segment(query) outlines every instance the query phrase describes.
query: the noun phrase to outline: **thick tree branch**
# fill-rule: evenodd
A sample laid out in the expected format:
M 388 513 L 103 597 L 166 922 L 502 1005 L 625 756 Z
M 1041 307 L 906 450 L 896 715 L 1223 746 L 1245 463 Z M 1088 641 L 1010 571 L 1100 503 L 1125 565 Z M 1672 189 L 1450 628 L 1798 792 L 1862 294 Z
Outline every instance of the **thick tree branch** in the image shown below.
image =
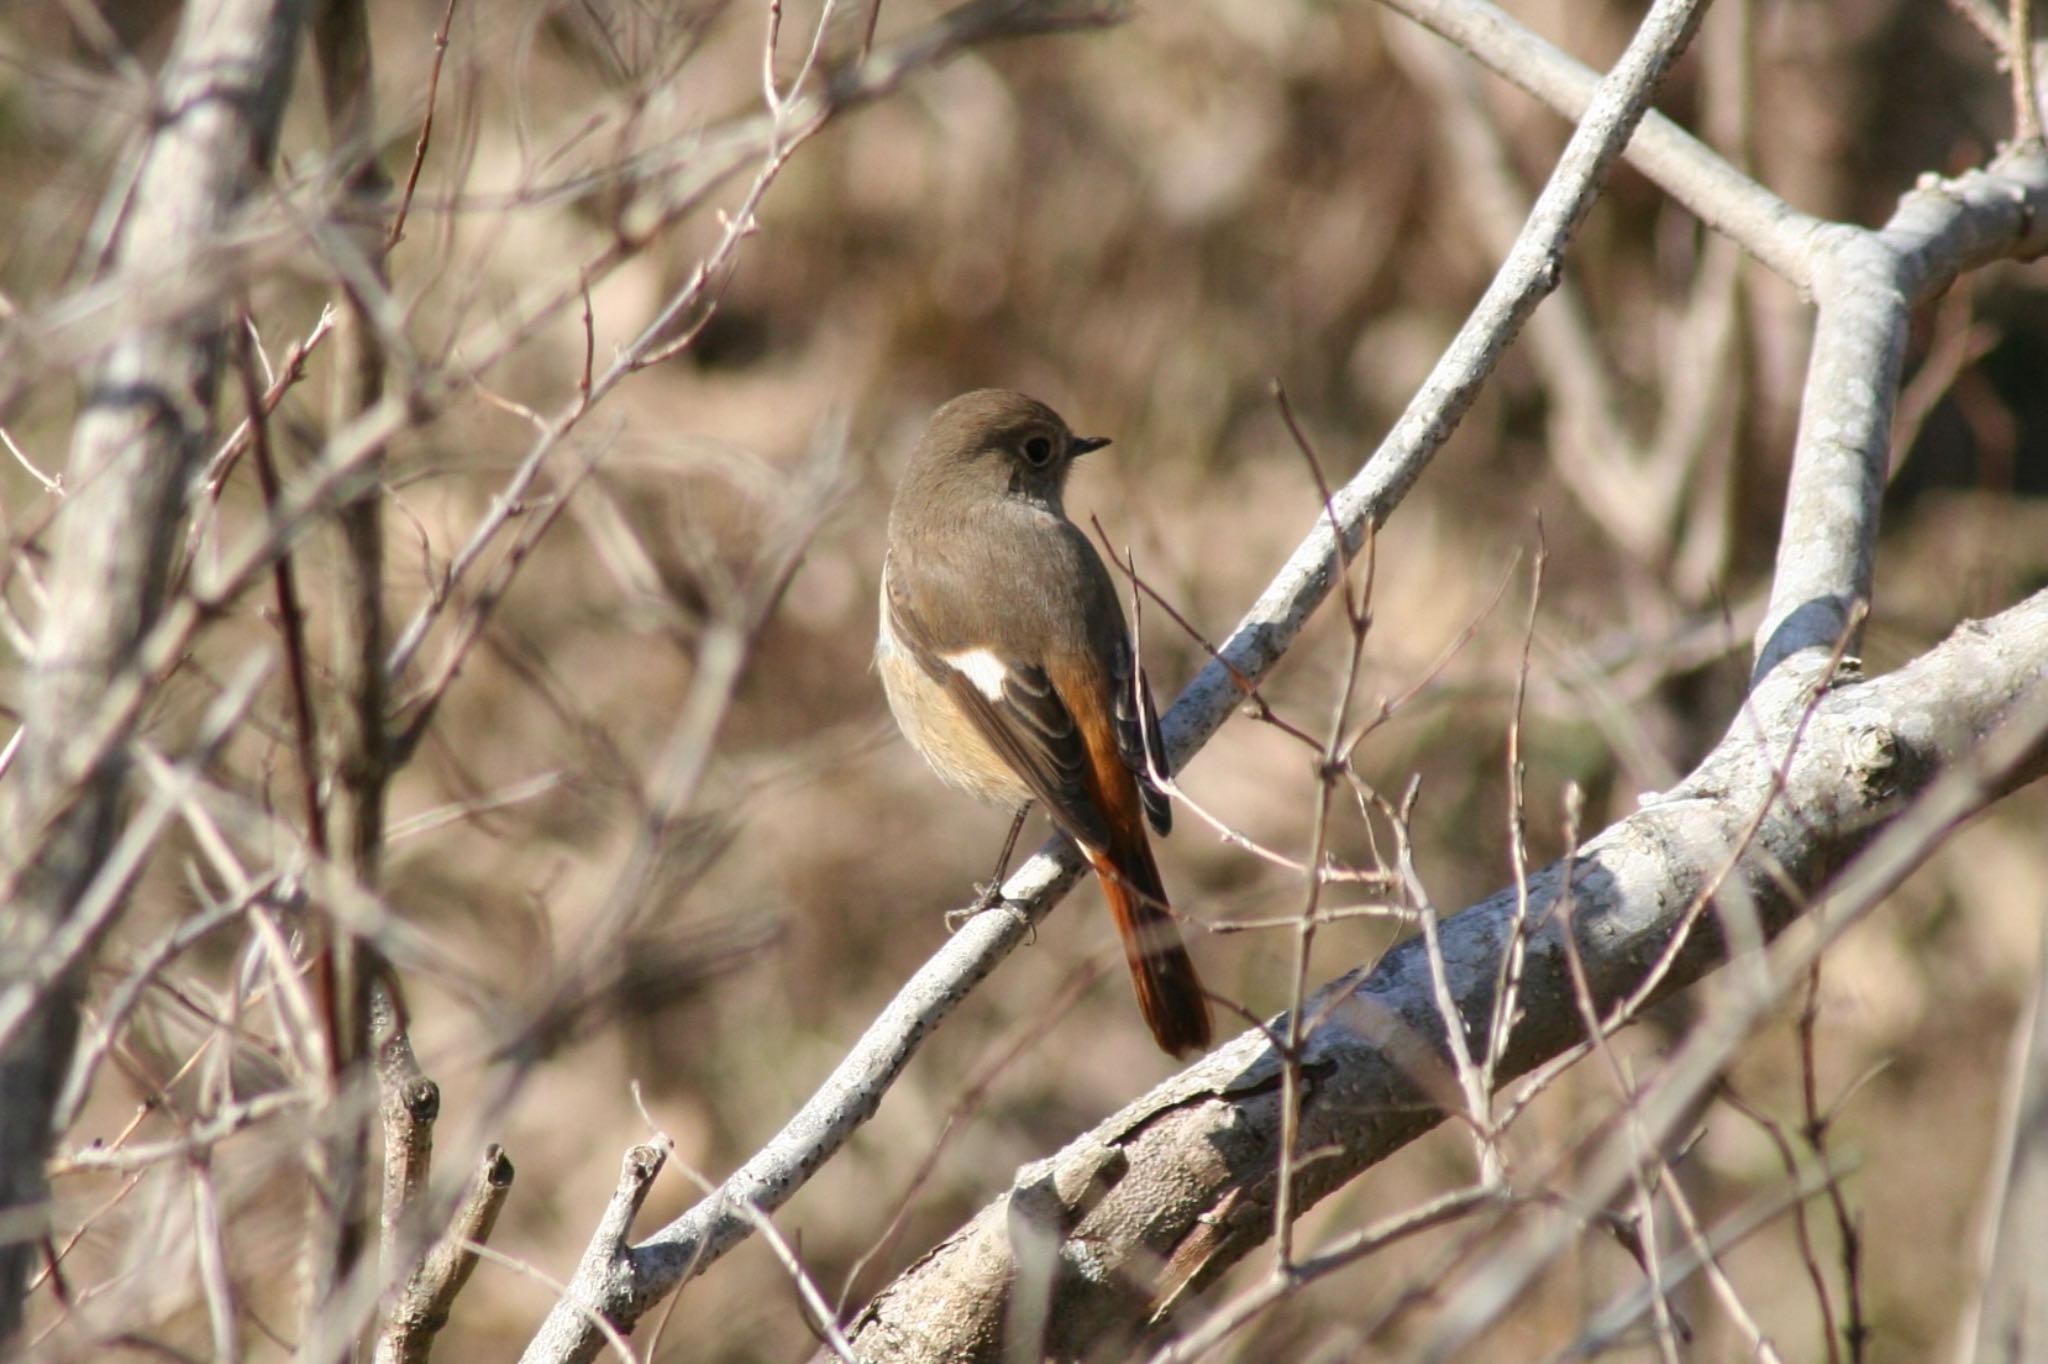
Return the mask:
M 1769 607 L 1756 635 L 1756 679 L 1799 650 L 1831 650 L 1849 627 L 1852 611 L 1871 598 L 1879 500 L 1888 474 L 1891 422 L 1912 308 L 1944 291 L 1959 273 L 2002 257 L 2029 259 L 2048 250 L 2048 157 L 2038 143 L 2006 151 L 1988 169 L 1925 184 L 1908 194 L 1885 227 L 1874 231 L 1836 225 L 1815 236 L 1813 279 L 1817 318 Z
M 1903 802 L 1964 758 L 2007 716 L 2038 704 L 2048 675 L 2048 592 L 1988 622 L 1967 625 L 1922 659 L 1879 680 L 1842 680 L 1815 701 L 1822 667 L 1786 667 L 1759 689 L 1722 742 L 1682 784 L 1583 846 L 1571 867 L 1571 929 L 1595 1002 L 1605 1014 L 1640 989 L 1650 965 L 1671 952 L 1660 995 L 1694 982 L 1722 959 L 1716 917 L 1692 912 L 1707 896 L 1746 897 L 1768 932 L 1782 928 Z M 1045 1349 L 1053 1357 L 1116 1355 L 1271 1235 L 1283 1059 L 1260 1032 L 1251 1032 L 1170 1080 L 1020 1177 L 1019 1184 L 882 1292 L 851 1326 L 855 1346 L 869 1362 L 1001 1360 L 1008 1289 L 1016 1270 L 1011 1210 L 1024 1188 L 1066 1187 L 1077 1170 L 1116 1169 L 1118 1178 L 1069 1207 Z M 1310 1000 L 1300 1145 L 1323 1154 L 1298 1174 L 1297 1207 L 1313 1203 L 1441 1121 L 1455 1083 L 1423 941 L 1411 938 L 1372 970 L 1341 977 Z M 1531 877 L 1521 1021 L 1501 1062 L 1504 1077 L 1519 1074 L 1583 1041 L 1557 906 L 1565 869 L 1556 864 Z M 1478 1046 L 1515 922 L 1515 893 L 1508 889 L 1443 923 L 1443 956 L 1460 1014 Z M 1974 793 L 1975 809 L 2040 772 L 2039 747 L 2028 762 Z
M 1940 766 L 1909 807 L 1815 898 L 1795 894 L 1806 930 L 1744 960 L 1747 967 L 1713 1000 L 1672 1058 L 1631 1099 L 1626 1134 L 1611 1134 L 1589 1153 L 1561 1197 L 1566 1207 L 1608 1207 L 1643 1165 L 1677 1143 L 1743 1045 L 1801 985 L 1842 934 L 1873 911 L 1961 825 L 1993 801 L 2043 774 L 2048 754 L 2048 658 L 2042 647 L 2043 597 L 2039 595 L 1990 622 L 1966 622 L 1945 646 L 1894 676 L 1942 697 L 1951 708 L 1932 718 L 1908 701 L 1898 730 L 1883 716 L 1851 735 L 1850 776 L 1873 765 L 1883 771 L 1933 752 Z M 1578 1230 L 1579 1218 L 1527 1220 L 1468 1269 L 1421 1357 L 1433 1363 L 1461 1358 L 1467 1346 L 1521 1296 Z M 1804 659 L 1775 676 L 1765 690 L 1777 692 L 1785 675 L 1801 672 Z M 1922 668 L 1933 657 L 1954 669 L 1929 675 Z M 1899 774 L 1910 790 L 1917 775 L 1910 768 Z M 1964 741 L 1961 751 L 1944 752 L 1949 741 Z
M 2038 142 L 2016 144 L 1985 170 L 1913 190 L 1885 226 L 1875 231 L 1824 222 L 1791 209 L 1661 115 L 1650 114 L 1628 148 L 1629 160 L 1698 216 L 1817 299 L 1818 319 L 1770 608 L 1757 634 L 1756 678 L 1801 649 L 1832 649 L 1856 601 L 1869 601 L 1877 503 L 1887 472 L 1891 415 L 1911 308 L 1939 294 L 1959 273 L 1998 257 L 2029 259 L 2048 249 L 2048 163 Z M 1464 47 L 1497 72 L 1568 115 L 1584 105 L 1593 75 L 1484 0 L 1385 0 L 1390 5 Z
M 61 928 L 111 843 L 126 781 L 115 755 L 83 733 L 100 709 L 108 679 L 127 667 L 160 611 L 189 480 L 205 453 L 226 314 L 219 296 L 203 296 L 179 311 L 147 315 L 126 326 L 91 371 L 65 477 L 72 494 L 57 525 L 51 592 L 27 697 L 26 738 L 4 822 L 7 859 L 16 886 L 0 923 L 0 986 L 15 981 Z M 110 270 L 184 257 L 194 243 L 218 241 L 268 163 L 295 56 L 303 5 L 292 0 L 202 0 L 187 7 L 177 43 L 161 80 L 155 126 L 125 201 L 106 216 L 116 222 L 106 262 Z M 35 1014 L 0 1054 L 0 1216 L 42 1202 L 52 1105 L 67 1070 L 76 1027 L 75 1000 L 68 984 L 40 995 Z M 32 1241 L 0 1244 L 0 1343 L 17 1330 Z

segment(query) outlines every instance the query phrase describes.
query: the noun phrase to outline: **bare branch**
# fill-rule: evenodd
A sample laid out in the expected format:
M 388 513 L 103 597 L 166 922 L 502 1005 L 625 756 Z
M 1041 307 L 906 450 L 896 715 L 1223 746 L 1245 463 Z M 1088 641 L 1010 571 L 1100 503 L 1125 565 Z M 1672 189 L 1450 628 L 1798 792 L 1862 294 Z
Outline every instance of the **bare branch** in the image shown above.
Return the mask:
M 1753 684 L 1788 657 L 1803 650 L 1832 649 L 1849 628 L 1854 604 L 1871 600 L 1878 506 L 1888 473 L 1891 423 L 1912 307 L 1942 292 L 1962 270 L 2008 254 L 2024 259 L 2048 250 L 2048 155 L 2036 143 L 2003 153 L 1987 170 L 1925 183 L 1908 194 L 1881 231 L 1835 225 L 1816 238 L 1812 280 L 1817 317 L 1769 606 L 1757 634 Z
M 1572 865 L 1573 932 L 1588 985 L 1603 1013 L 1633 990 L 1644 967 L 1678 939 L 1664 993 L 1697 979 L 1722 959 L 1717 933 L 1688 925 L 1687 905 L 1733 871 L 1769 931 L 1784 926 L 1903 798 L 1929 790 L 1883 864 L 1888 886 L 1964 813 L 2037 774 L 2048 754 L 2048 592 L 1986 623 L 1966 627 L 1924 658 L 1882 679 L 1836 686 L 1813 704 L 1810 684 L 1776 676 L 1751 699 L 1772 746 L 1757 745 L 1753 718 L 1740 716 L 1728 736 L 1678 788 L 1584 844 Z M 1251 1032 L 1139 1099 L 1050 1160 L 1056 1173 L 1119 1155 L 1123 1176 L 1078 1220 L 1062 1253 L 1049 1352 L 1107 1352 L 1172 1318 L 1175 1309 L 1271 1233 L 1282 1058 L 1265 1032 Z M 1328 1152 L 1298 1175 L 1305 1206 L 1441 1121 L 1456 1085 L 1424 942 L 1411 938 L 1369 973 L 1342 977 L 1311 999 L 1303 1146 Z M 1000 1314 L 1012 1263 L 1004 1201 L 995 1203 L 875 1298 L 848 1334 L 870 1362 L 991 1360 L 989 1314 Z M 1528 940 L 1522 990 L 1528 1009 L 1500 1066 L 1507 1078 L 1574 1047 L 1582 1037 L 1554 906 L 1565 891 L 1561 866 L 1530 876 L 1528 918 L 1542 927 Z M 1458 1017 L 1486 1020 L 1515 929 L 1517 897 L 1512 887 L 1442 922 L 1442 952 Z M 1643 1148 L 1658 1149 L 1677 1113 L 1694 1111 L 1660 1081 L 1642 1088 L 1642 1131 L 1613 1137 L 1597 1180 L 1572 1188 L 1570 1207 L 1604 1207 L 1624 1189 Z M 1435 1299 L 1453 1306 L 1442 1327 L 1459 1341 L 1494 1313 L 1542 1259 L 1536 1245 L 1519 1245 L 1511 1280 L 1469 1275 L 1470 1289 Z M 1876 903 L 1878 883 L 1860 877 L 1827 902 L 1830 933 Z M 1745 988 L 1742 1018 L 1702 1032 L 1723 1058 L 1770 1002 Z M 2031 729 L 1980 759 L 1977 737 L 2005 719 Z M 1546 1255 L 1578 1219 L 1536 1219 Z M 1686 1096 L 1715 1075 L 1704 1055 L 1683 1073 Z M 1805 732 L 1783 776 L 1774 767 L 1789 734 Z M 1787 958 L 1795 986 L 1805 962 Z
M 2048 625 L 2048 594 L 2039 594 L 1989 622 L 1968 624 L 1932 653 L 1885 679 L 1829 693 L 1815 713 L 1813 740 L 1836 750 L 1822 765 L 1833 782 L 1847 781 L 1873 791 L 1886 806 L 1917 788 L 1920 795 L 1882 836 L 1868 846 L 1810 907 L 1784 905 L 1785 876 L 1800 885 L 1799 867 L 1782 859 L 1750 884 L 1760 912 L 1803 907 L 1813 931 L 1777 942 L 1761 970 L 1741 974 L 1690 1034 L 1687 1042 L 1643 1090 L 1637 1109 L 1648 1141 L 1661 1142 L 1718 1080 L 1735 1051 L 1847 928 L 1871 912 L 1962 821 L 1995 797 L 2041 775 L 2048 745 L 2048 654 L 2040 651 Z M 1519 1296 L 1571 1231 L 1564 1218 L 1524 1227 L 1467 1271 L 1436 1331 L 1425 1357 L 1447 1360 Z M 1592 1155 L 1565 1195 L 1581 1205 L 1603 1206 L 1632 1178 L 1633 1146 L 1610 1139 Z M 1828 734 L 1836 697 L 1878 700 L 1878 692 L 1899 703 L 1857 716 L 1848 734 Z M 1899 687 L 1930 681 L 1952 709 L 1947 717 L 1927 715 Z M 1815 792 L 1812 805 L 1788 786 L 1788 809 L 1810 817 L 1815 809 L 1837 809 L 1844 792 Z M 2009 645 L 2025 655 L 1994 664 L 1986 652 Z M 1782 692 L 1783 682 L 1775 678 L 1755 696 Z M 1930 751 L 1917 745 L 1937 733 L 1947 734 Z M 1868 826 L 1851 837 L 1852 848 L 1869 838 Z M 1762 846 L 1778 851 L 1768 828 Z
M 1628 161 L 1714 230 L 1731 238 L 1784 279 L 1805 290 L 1812 274 L 1811 238 L 1824 227 L 1823 221 L 1794 209 L 1660 113 L 1646 114 L 1627 149 Z M 1489 0 L 1381 0 L 1463 48 L 1498 75 L 1508 79 L 1569 118 L 1582 118 L 1595 93 L 1597 74 L 1533 33 Z
M 378 1338 L 375 1356 L 376 1364 L 424 1364 L 436 1334 L 446 1323 L 454 1300 L 466 1283 L 479 1259 L 479 1248 L 487 1242 L 512 1185 L 514 1170 L 502 1149 L 493 1143 L 485 1149 L 469 1188 L 455 1212 L 447 1232 L 400 1289 L 398 1299 L 388 1310 Z
M 1148 1364 L 1179 1364 L 1200 1359 L 1266 1310 L 1306 1284 L 1366 1258 L 1403 1239 L 1505 1202 L 1498 1186 L 1459 1190 L 1433 1199 L 1416 1208 L 1350 1234 L 1306 1258 L 1292 1262 L 1283 1273 L 1278 1270 L 1250 1290 L 1227 1303 L 1200 1325 L 1152 1355 Z
M 387 254 L 403 240 L 405 226 L 431 140 L 437 96 L 457 0 L 448 0 L 433 40 L 434 53 L 430 66 L 425 97 L 425 109 L 409 168 L 383 244 Z
M 261 658 L 251 660 L 209 710 L 189 756 L 179 765 L 174 781 L 162 785 L 122 829 L 79 890 L 68 915 L 31 953 L 23 953 L 0 986 L 0 1051 L 33 1037 L 43 1014 L 64 995 L 64 982 L 75 974 L 120 909 L 151 851 L 201 782 L 204 769 L 245 716 L 267 671 Z M 0 902 L 19 903 L 32 881 L 25 870 L 0 887 Z M 56 1098 L 54 1087 L 46 1103 Z

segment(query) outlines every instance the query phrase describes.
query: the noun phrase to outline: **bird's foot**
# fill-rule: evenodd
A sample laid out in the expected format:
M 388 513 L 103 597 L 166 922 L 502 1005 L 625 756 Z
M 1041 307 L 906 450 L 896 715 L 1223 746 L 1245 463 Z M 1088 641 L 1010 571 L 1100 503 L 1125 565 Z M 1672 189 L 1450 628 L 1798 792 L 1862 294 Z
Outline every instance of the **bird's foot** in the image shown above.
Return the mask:
M 1015 918 L 1030 935 L 1030 941 L 1035 943 L 1036 925 L 1020 906 L 1008 900 L 1003 894 L 1001 880 L 977 884 L 977 896 L 974 902 L 963 908 L 948 911 L 944 917 L 948 934 L 957 932 L 961 926 L 981 913 L 1000 909 Z

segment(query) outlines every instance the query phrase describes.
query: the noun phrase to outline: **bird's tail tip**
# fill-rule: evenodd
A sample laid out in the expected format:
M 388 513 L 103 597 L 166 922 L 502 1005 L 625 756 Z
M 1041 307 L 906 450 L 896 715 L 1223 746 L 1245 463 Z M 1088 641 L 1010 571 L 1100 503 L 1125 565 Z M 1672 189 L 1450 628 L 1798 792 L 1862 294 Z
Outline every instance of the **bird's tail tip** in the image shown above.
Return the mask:
M 1124 871 L 1091 853 L 1123 943 L 1140 1010 L 1158 1045 L 1169 1054 L 1181 1059 L 1208 1050 L 1213 1040 L 1212 1021 L 1206 993 L 1165 900 L 1155 869 L 1147 867 Z

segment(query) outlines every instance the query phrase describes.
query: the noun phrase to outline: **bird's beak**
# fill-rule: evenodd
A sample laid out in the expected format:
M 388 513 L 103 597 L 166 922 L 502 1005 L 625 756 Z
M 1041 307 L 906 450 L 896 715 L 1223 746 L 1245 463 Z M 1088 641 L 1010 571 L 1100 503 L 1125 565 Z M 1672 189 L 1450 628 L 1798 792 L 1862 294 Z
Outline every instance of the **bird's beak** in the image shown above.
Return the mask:
M 1076 436 L 1071 439 L 1070 447 L 1074 458 L 1111 445 L 1111 439 L 1107 437 L 1088 437 Z

